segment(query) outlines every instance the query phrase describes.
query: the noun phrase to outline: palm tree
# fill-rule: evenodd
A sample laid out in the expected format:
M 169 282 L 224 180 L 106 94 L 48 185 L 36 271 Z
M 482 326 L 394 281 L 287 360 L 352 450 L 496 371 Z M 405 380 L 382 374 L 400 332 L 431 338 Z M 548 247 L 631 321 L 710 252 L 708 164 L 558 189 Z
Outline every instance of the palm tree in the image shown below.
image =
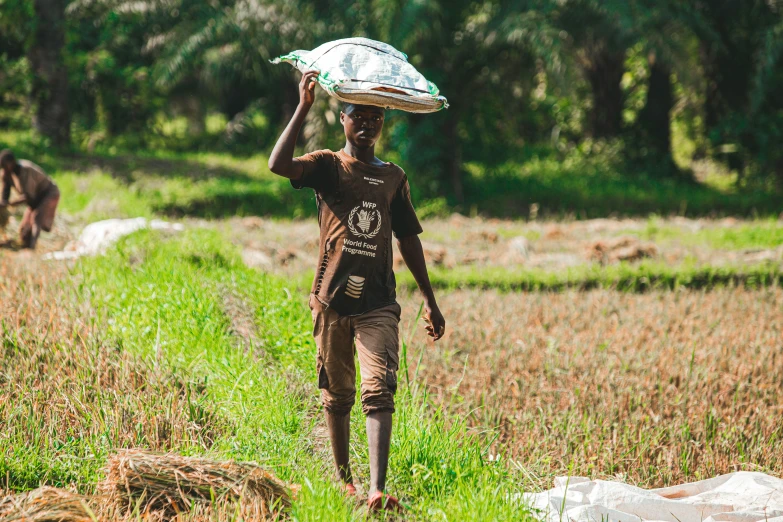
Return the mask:
M 519 135 L 518 129 L 507 130 L 516 125 L 515 110 L 524 102 L 511 94 L 515 86 L 532 78 L 535 74 L 525 74 L 535 68 L 531 56 L 518 46 L 498 37 L 490 23 L 497 9 L 496 2 L 478 2 L 467 0 L 426 0 L 415 2 L 400 0 L 376 0 L 373 4 L 376 24 L 372 29 L 380 38 L 409 54 L 409 60 L 449 98 L 450 108 L 433 115 L 410 115 L 405 117 L 406 138 L 397 140 L 396 146 L 403 151 L 407 164 L 428 175 L 428 192 L 432 195 L 448 195 L 459 204 L 465 200 L 463 162 L 472 159 L 490 160 L 507 152 L 503 150 L 504 134 Z
M 31 98 L 35 108 L 32 124 L 39 133 L 51 140 L 53 146 L 64 147 L 70 144 L 70 115 L 68 99 L 68 76 L 63 53 L 66 29 L 65 12 L 67 0 L 29 0 L 14 3 L 9 6 L 4 5 L 0 23 L 2 30 L 18 34 L 19 40 L 23 41 L 32 74 Z
M 294 44 L 306 39 L 310 8 L 303 2 L 299 6 L 294 2 L 263 0 L 218 0 L 211 2 L 196 0 L 76 0 L 69 10 L 75 16 L 84 15 L 97 7 L 102 20 L 119 17 L 148 28 L 144 45 L 139 51 L 154 60 L 153 77 L 158 89 L 174 98 L 187 98 L 193 115 L 203 114 L 202 108 L 195 106 L 193 101 L 214 103 L 231 120 L 237 118 L 250 106 L 262 105 L 273 121 L 281 119 L 293 111 L 291 90 L 296 97 L 289 70 L 269 64 L 269 59 L 291 49 Z

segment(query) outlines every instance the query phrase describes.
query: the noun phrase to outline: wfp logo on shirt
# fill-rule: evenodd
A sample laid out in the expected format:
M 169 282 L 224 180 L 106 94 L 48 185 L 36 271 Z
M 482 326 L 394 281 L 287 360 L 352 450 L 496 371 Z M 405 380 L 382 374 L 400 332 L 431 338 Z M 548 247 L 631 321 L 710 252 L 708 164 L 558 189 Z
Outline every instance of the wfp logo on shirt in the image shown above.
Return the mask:
M 376 209 L 377 204 L 363 201 L 361 205 L 355 207 L 351 212 L 348 218 L 348 228 L 354 235 L 364 238 L 372 238 L 376 236 L 380 230 L 382 222 L 380 211 Z

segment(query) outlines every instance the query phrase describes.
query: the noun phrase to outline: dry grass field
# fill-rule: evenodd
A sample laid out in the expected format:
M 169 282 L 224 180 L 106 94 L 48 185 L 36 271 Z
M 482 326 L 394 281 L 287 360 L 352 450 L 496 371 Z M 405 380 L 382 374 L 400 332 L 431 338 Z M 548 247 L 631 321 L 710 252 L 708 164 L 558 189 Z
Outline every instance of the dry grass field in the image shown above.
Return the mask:
M 644 486 L 662 486 L 742 469 L 783 473 L 783 292 L 778 288 L 756 291 L 726 288 L 707 292 L 687 291 L 634 294 L 605 291 L 550 293 L 500 293 L 492 291 L 457 291 L 440 296 L 441 306 L 449 325 L 449 335 L 438 345 L 427 344 L 423 333 L 409 324 L 420 302 L 416 295 L 404 298 L 411 347 L 412 375 L 417 375 L 436 402 L 455 408 L 476 427 L 498 427 L 500 435 L 490 451 L 510 460 L 524 472 L 530 486 L 549 487 L 554 475 L 573 474 L 617 479 Z
M 211 231 L 191 230 L 179 236 L 141 232 L 100 257 L 61 264 L 20 252 L 0 252 L 0 426 L 0 491 L 0 521 L 17 520 L 23 513 L 13 507 L 30 490 L 35 498 L 69 498 L 67 491 L 86 496 L 101 520 L 246 521 L 234 500 L 200 500 L 178 517 L 146 512 L 151 503 L 129 511 L 111 505 L 102 512 L 104 486 L 113 476 L 106 466 L 125 448 L 203 457 L 222 462 L 254 462 L 300 490 L 288 513 L 295 520 L 367 520 L 366 508 L 343 496 L 332 478 L 330 459 L 323 437 L 323 421 L 312 376 L 314 354 L 305 298 L 282 280 L 244 267 L 237 252 Z M 429 416 L 427 403 L 401 389 L 389 485 L 407 506 L 406 521 L 439 518 L 466 520 L 470 513 L 487 512 L 495 520 L 528 519 L 526 509 L 515 497 L 494 495 L 499 488 L 512 494 L 520 491 L 512 469 L 486 462 L 482 441 L 445 416 Z M 355 474 L 361 489 L 367 481 L 368 466 L 363 422 L 353 422 Z M 36 489 L 42 486 L 61 488 L 58 493 Z
M 431 344 L 417 318 L 421 300 L 398 257 L 406 364 L 401 369 L 388 485 L 408 509 L 401 520 L 534 520 L 520 493 L 550 488 L 556 475 L 584 475 L 653 487 L 700 479 L 738 469 L 783 472 L 783 218 L 758 219 L 661 217 L 547 221 L 533 217 L 527 221 L 444 215 L 425 220 L 422 241 L 449 331 L 441 343 Z M 32 499 L 54 487 L 100 504 L 112 463 L 125 451 L 170 452 L 173 459 L 196 457 L 217 462 L 254 462 L 286 483 L 301 486 L 286 515 L 296 521 L 367 520 L 366 510 L 344 497 L 334 480 L 316 382 L 306 294 L 317 259 L 317 225 L 312 194 L 296 193 L 261 167 L 264 160 L 207 155 L 126 156 L 103 161 L 50 158 L 53 174 L 63 194 L 54 231 L 43 236 L 35 254 L 0 248 L 0 522 L 8 522 L 7 507 L 29 491 Z M 138 232 L 96 257 L 60 263 L 41 260 L 42 254 L 65 248 L 87 224 L 101 219 L 137 217 L 179 220 L 186 231 L 169 234 Z M 201 499 L 176 516 L 121 509 L 98 520 L 242 521 L 235 498 Z M 368 485 L 369 461 L 363 423 L 357 407 L 352 425 L 352 461 L 360 492 Z M 22 208 L 5 232 L 15 236 Z
M 623 261 L 634 263 L 653 261 L 672 266 L 740 267 L 765 263 L 781 264 L 783 258 L 783 220 L 691 219 L 677 217 L 641 219 L 597 219 L 581 221 L 517 221 L 475 218 L 454 215 L 449 218 L 425 220 L 422 240 L 429 266 L 437 271 L 458 270 L 463 274 L 497 270 L 533 270 L 555 272 L 617 264 Z M 288 276 L 296 276 L 313 269 L 318 242 L 318 229 L 314 220 L 298 221 L 266 220 L 255 216 L 215 222 L 198 222 L 199 226 L 216 227 L 225 237 L 244 250 L 248 261 L 262 269 Z M 401 257 L 397 256 L 395 262 L 396 269 L 405 269 Z
M 2 343 L 0 362 L 0 425 L 0 463 L 6 468 L 0 480 L 0 487 L 33 488 L 42 483 L 63 485 L 84 483 L 85 478 L 97 481 L 106 446 L 95 445 L 95 441 L 109 441 L 112 447 L 143 447 L 158 451 L 182 447 L 206 450 L 227 426 L 212 412 L 204 409 L 202 391 L 168 369 L 128 351 L 104 335 L 105 326 L 99 323 L 89 300 L 78 300 L 73 278 L 65 265 L 43 262 L 31 257 L 17 258 L 6 255 L 0 262 L 0 339 Z
M 400 291 L 407 367 L 401 371 L 401 389 L 390 484 L 409 506 L 409 520 L 467 519 L 465 513 L 492 513 L 491 519 L 519 520 L 523 512 L 497 491 L 534 491 L 551 487 L 554 476 L 569 474 L 618 480 L 646 487 L 664 486 L 741 469 L 783 474 L 783 289 L 774 285 L 753 289 L 729 286 L 700 290 L 516 292 L 472 289 L 442 290 L 437 294 L 448 324 L 448 336 L 438 344 L 429 342 L 416 318 L 421 300 L 416 292 Z M 302 495 L 290 508 L 296 520 L 362 520 L 366 516 L 333 487 L 312 374 L 312 348 L 305 298 L 315 224 L 247 220 L 223 222 L 188 221 L 182 237 L 143 233 L 96 259 L 59 264 L 22 252 L 0 251 L 0 489 L 22 492 L 47 484 L 90 495 L 99 490 L 107 460 L 123 447 L 224 459 L 257 460 L 287 481 L 303 484 Z M 503 262 L 494 253 L 509 252 L 512 239 L 524 236 L 532 249 L 513 269 L 539 256 L 567 256 L 598 265 L 585 251 L 585 243 L 634 233 L 641 242 L 655 235 L 658 250 L 685 248 L 704 263 L 713 257 L 736 263 L 757 251 L 777 255 L 781 226 L 773 222 L 704 223 L 692 233 L 673 220 L 652 226 L 643 222 L 568 224 L 491 223 L 471 219 L 455 234 L 447 221 L 430 223 L 429 245 L 440 241 L 446 251 L 444 270 L 471 238 L 482 261 L 471 262 L 476 269 Z M 355 422 L 356 476 L 366 478 L 367 466 L 361 422 Z M 241 253 L 264 250 L 268 267 L 246 268 Z M 63 230 L 41 246 L 50 251 L 75 234 L 63 219 Z M 187 520 L 211 520 L 196 509 Z

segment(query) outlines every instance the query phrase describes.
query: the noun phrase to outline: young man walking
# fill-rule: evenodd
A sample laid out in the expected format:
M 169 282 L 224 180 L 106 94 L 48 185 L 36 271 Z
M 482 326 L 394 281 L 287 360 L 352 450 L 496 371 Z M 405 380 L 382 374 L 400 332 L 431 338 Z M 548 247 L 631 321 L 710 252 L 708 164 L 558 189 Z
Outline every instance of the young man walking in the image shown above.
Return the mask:
M 11 151 L 6 149 L 0 152 L 0 168 L 2 172 L 2 188 L 0 198 L 0 215 L 7 218 L 8 206 L 27 205 L 19 231 L 22 248 L 35 249 L 39 235 L 42 230 L 47 232 L 51 231 L 60 195 L 58 187 L 44 172 L 39 166 L 27 160 L 17 160 Z M 22 196 L 18 199 L 11 202 L 9 200 L 12 186 Z
M 375 145 L 381 135 L 385 111 L 379 107 L 347 104 L 339 117 L 347 139 L 344 148 L 337 152 L 321 150 L 293 159 L 295 144 L 303 122 L 314 101 L 317 71 L 307 71 L 299 84 L 300 103 L 292 119 L 279 139 L 269 159 L 269 170 L 289 179 L 296 189 L 307 187 L 315 190 L 319 213 L 320 239 L 319 261 L 310 296 L 317 353 L 317 371 L 337 473 L 347 494 L 356 495 L 349 460 L 350 411 L 355 401 L 355 374 L 354 349 L 360 362 L 362 410 L 365 416 L 370 459 L 370 483 L 368 505 L 371 511 L 399 508 L 397 499 L 385 492 L 399 358 L 398 326 L 401 310 L 397 303 L 393 270 L 392 234 L 396 235 L 400 252 L 424 296 L 428 334 L 438 341 L 445 333 L 445 321 L 438 307 L 430 284 L 419 235 L 422 230 L 411 202 L 409 185 L 403 169 L 375 158 Z

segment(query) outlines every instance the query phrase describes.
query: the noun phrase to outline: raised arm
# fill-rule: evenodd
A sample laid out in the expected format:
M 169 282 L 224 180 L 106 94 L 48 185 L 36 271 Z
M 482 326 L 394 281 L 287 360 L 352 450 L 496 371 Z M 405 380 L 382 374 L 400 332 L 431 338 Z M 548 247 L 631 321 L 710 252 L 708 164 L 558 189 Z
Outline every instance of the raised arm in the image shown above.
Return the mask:
M 278 140 L 269 158 L 268 165 L 270 170 L 274 173 L 289 179 L 298 180 L 303 176 L 303 165 L 293 159 L 294 151 L 297 139 L 306 116 L 315 101 L 315 84 L 319 71 L 312 70 L 304 73 L 299 85 L 300 100 L 294 115 Z
M 425 328 L 431 337 L 437 341 L 445 335 L 445 320 L 439 309 L 430 283 L 422 246 L 418 234 L 398 239 L 398 247 L 405 262 L 412 274 L 425 300 L 425 319 L 429 325 Z

